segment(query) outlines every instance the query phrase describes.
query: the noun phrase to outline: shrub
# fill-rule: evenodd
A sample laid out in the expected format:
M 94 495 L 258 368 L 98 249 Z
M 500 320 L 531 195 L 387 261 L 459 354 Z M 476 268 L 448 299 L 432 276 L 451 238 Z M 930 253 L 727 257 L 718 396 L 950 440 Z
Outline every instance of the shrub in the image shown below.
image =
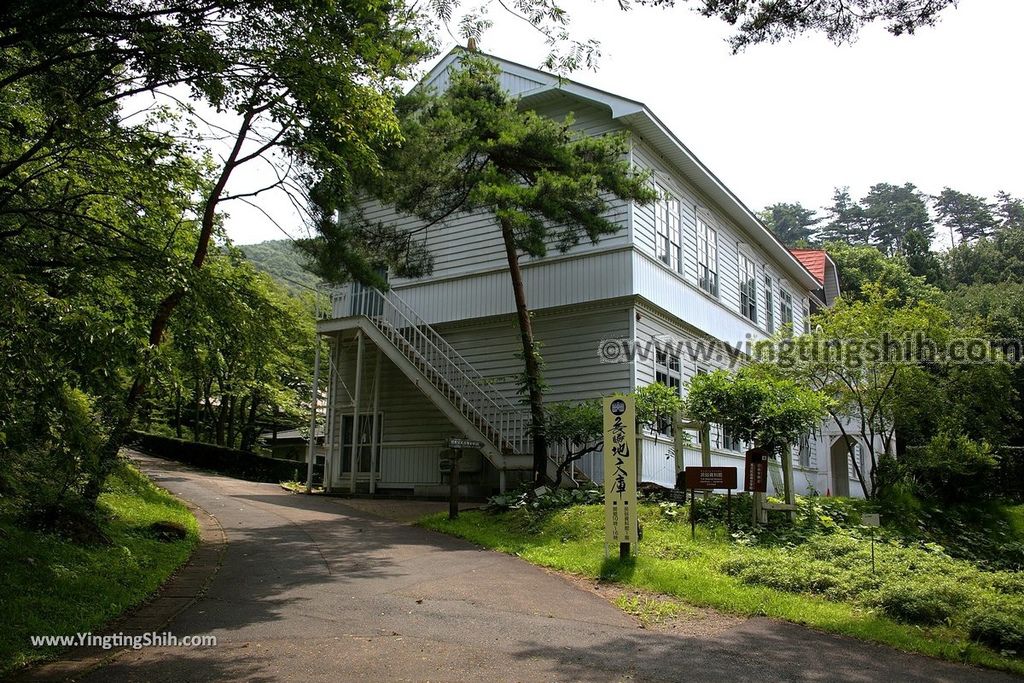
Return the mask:
M 890 581 L 882 586 L 878 595 L 878 605 L 884 613 L 896 620 L 925 625 L 932 625 L 947 622 L 970 602 L 969 590 L 963 585 L 952 581 L 931 576 L 926 580 L 902 580 Z
M 492 512 L 500 512 L 512 510 L 525 509 L 541 512 L 565 508 L 577 505 L 600 504 L 604 502 L 604 495 L 602 490 L 597 488 L 580 488 L 574 489 L 558 488 L 552 489 L 545 487 L 536 488 L 533 484 L 527 483 L 510 492 L 489 498 L 485 509 Z
M 775 552 L 755 557 L 738 557 L 727 560 L 721 565 L 722 571 L 737 577 L 743 584 L 764 585 L 794 593 L 827 593 L 838 587 L 844 579 L 835 568 L 824 562 L 813 560 L 788 561 L 784 556 Z
M 139 450 L 163 458 L 215 471 L 231 476 L 253 481 L 277 483 L 283 481 L 305 480 L 306 463 L 274 459 L 206 443 L 189 441 L 137 431 L 131 434 L 128 443 Z M 314 477 L 316 482 L 318 472 L 321 481 L 323 466 L 318 464 Z
M 1006 609 L 996 605 L 989 605 L 972 613 L 968 620 L 968 629 L 970 637 L 977 642 L 987 645 L 995 649 L 1004 651 L 1008 650 L 1017 653 L 1024 652 L 1024 613 L 1019 609 Z
M 949 503 L 974 501 L 986 497 L 994 490 L 992 479 L 998 464 L 987 443 L 974 441 L 962 434 L 942 432 L 934 436 L 922 450 L 909 452 L 905 458 L 905 464 L 909 473 L 919 484 L 926 495 Z

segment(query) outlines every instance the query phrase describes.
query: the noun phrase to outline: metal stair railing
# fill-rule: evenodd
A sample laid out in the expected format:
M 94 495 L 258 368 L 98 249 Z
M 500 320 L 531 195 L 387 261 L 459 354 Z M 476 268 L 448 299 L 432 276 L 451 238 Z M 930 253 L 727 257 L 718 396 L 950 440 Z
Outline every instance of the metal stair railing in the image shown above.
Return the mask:
M 348 291 L 336 292 L 332 297 L 332 314 L 337 317 L 348 315 L 365 315 L 424 375 L 438 391 L 485 435 L 494 447 L 504 454 L 529 452 L 528 413 L 523 407 L 515 404 L 485 378 L 409 305 L 393 289 L 386 292 L 367 287 L 353 287 Z

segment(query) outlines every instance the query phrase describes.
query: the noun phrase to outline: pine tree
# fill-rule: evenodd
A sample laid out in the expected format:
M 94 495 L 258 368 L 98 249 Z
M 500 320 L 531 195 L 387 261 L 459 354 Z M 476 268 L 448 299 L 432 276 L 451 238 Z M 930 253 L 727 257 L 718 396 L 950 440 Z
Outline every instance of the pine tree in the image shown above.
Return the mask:
M 814 228 L 821 220 L 814 211 L 803 207 L 799 202 L 793 203 L 780 202 L 767 207 L 758 214 L 761 220 L 782 242 L 788 246 L 811 243 L 814 239 Z
M 379 189 L 380 198 L 435 225 L 447 217 L 466 212 L 490 212 L 504 246 L 516 307 L 524 363 L 523 388 L 530 407 L 535 480 L 546 478 L 547 460 L 542 364 L 521 272 L 520 257 L 542 258 L 552 245 L 563 252 L 585 239 L 594 242 L 617 231 L 623 226 L 604 217 L 612 197 L 647 204 L 658 198 L 645 174 L 635 173 L 626 156 L 628 142 L 624 134 L 589 137 L 572 131 L 572 117 L 560 122 L 525 110 L 500 87 L 497 65 L 478 55 L 466 54 L 450 75 L 450 87 L 437 97 L 416 91 L 402 105 L 405 142 L 390 160 L 389 182 Z
M 865 224 L 865 219 L 863 208 L 851 198 L 848 187 L 837 187 L 834 192 L 832 204 L 824 209 L 826 213 L 824 226 L 818 231 L 818 239 L 823 242 L 841 242 L 853 245 L 866 245 L 870 243 L 870 234 Z
M 971 242 L 991 234 L 998 224 L 993 213 L 993 206 L 983 197 L 962 192 L 946 187 L 934 198 L 936 211 L 940 223 L 949 229 L 951 245 L 957 244 L 953 233 L 960 234 L 960 243 Z

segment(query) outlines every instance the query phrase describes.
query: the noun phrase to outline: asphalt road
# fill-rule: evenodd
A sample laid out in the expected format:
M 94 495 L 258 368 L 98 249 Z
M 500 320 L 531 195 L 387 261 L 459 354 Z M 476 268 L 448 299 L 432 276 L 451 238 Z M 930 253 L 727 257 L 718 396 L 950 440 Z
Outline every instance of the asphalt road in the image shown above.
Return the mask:
M 159 484 L 213 514 L 226 531 L 228 543 L 222 566 L 203 598 L 173 619 L 168 629 L 177 636 L 211 634 L 218 637 L 218 647 L 197 649 L 150 648 L 128 652 L 83 679 L 96 682 L 119 681 L 398 681 L 734 681 L 980 681 L 1017 680 L 1003 674 L 963 667 L 765 619 L 730 620 L 727 627 L 696 635 L 643 630 L 632 619 L 593 591 L 512 557 L 482 550 L 459 540 L 370 515 L 336 500 L 290 494 L 273 485 L 251 483 L 195 472 L 164 461 L 146 459 L 142 466 Z

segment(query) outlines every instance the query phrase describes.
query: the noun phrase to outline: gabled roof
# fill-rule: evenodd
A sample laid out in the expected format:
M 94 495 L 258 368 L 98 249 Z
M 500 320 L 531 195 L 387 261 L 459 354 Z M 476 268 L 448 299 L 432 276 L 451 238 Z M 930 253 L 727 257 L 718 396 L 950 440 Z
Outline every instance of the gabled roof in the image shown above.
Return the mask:
M 790 248 L 789 250 L 818 281 L 823 286 L 825 282 L 825 271 L 827 255 L 824 250 L 801 248 Z
M 502 85 L 524 102 L 536 105 L 560 97 L 569 96 L 608 109 L 613 119 L 618 120 L 647 142 L 692 183 L 724 211 L 752 240 L 783 265 L 788 275 L 809 290 L 820 288 L 821 283 L 763 224 L 749 208 L 733 193 L 642 103 L 492 55 L 484 55 L 502 68 Z M 429 71 L 420 83 L 443 90 L 447 83 L 447 71 L 466 51 L 456 47 Z

